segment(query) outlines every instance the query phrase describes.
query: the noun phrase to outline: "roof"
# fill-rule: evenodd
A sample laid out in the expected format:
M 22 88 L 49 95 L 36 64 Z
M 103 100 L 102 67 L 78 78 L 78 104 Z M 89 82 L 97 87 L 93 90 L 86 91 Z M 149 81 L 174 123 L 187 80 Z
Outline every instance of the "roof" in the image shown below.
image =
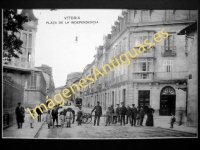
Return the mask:
M 27 16 L 32 20 L 37 21 L 38 20 L 33 13 L 33 10 L 31 9 L 23 9 L 21 13 L 22 16 Z
M 197 22 L 193 22 L 195 23 L 192 23 L 187 26 L 178 33 L 177 35 L 185 35 L 187 31 L 187 33 L 189 33 L 194 31 L 197 30 Z

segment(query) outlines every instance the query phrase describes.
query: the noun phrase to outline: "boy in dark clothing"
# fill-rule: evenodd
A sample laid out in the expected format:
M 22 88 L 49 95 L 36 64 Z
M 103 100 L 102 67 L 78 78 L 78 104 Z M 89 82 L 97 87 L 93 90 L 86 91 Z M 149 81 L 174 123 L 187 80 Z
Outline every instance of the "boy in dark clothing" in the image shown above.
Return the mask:
M 175 123 L 176 119 L 174 115 L 172 114 L 174 113 L 171 113 L 172 117 L 171 115 L 170 124 L 171 124 L 170 128 L 173 128 L 173 124 Z

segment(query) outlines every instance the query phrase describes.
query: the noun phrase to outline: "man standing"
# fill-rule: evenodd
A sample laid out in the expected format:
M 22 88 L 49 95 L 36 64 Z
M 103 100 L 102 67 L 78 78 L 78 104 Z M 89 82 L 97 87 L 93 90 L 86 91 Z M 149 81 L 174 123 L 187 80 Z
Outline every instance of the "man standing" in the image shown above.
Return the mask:
M 91 112 L 91 115 L 95 109 L 96 110 L 95 113 L 94 125 L 95 127 L 96 121 L 97 118 L 97 126 L 99 126 L 100 117 L 102 114 L 102 108 L 99 104 L 99 101 L 98 101 L 96 106 L 95 106 Z
M 53 125 L 54 128 L 54 125 L 55 119 L 57 124 L 56 127 L 58 127 L 58 107 L 60 106 L 55 106 L 52 111 Z
M 114 110 L 113 105 L 111 105 L 110 109 L 111 117 L 112 117 L 111 120 L 113 124 L 115 120 L 115 119 L 113 115 L 114 115 Z
M 129 107 L 129 105 L 127 105 L 127 112 L 126 112 L 126 124 L 128 124 L 128 122 L 130 121 L 130 124 L 131 124 L 131 108 Z M 128 120 L 130 120 L 128 121 Z
M 132 103 L 131 114 L 131 126 L 133 126 L 133 122 L 135 127 L 136 125 L 136 120 L 137 110 L 134 103 L 133 105 Z
M 119 122 L 120 122 L 120 109 L 119 104 L 117 104 L 116 113 L 117 114 L 116 123 Z
M 140 126 L 144 126 L 142 125 L 143 123 L 143 121 L 145 113 L 143 107 L 141 106 L 139 114 L 140 118 Z
M 122 107 L 120 109 L 120 116 L 121 120 L 120 121 L 120 125 L 122 125 L 122 120 L 123 122 L 124 127 L 125 125 L 125 116 L 127 111 L 126 107 L 125 107 L 123 102 L 121 102 Z
M 41 122 L 41 117 L 42 113 L 38 107 L 36 110 L 36 111 L 38 115 L 38 122 Z M 43 111 L 43 108 L 40 109 Z
M 22 124 L 24 123 L 25 111 L 23 107 L 22 108 L 20 101 L 18 104 L 18 108 L 17 106 L 15 111 L 16 115 L 16 118 L 18 126 L 18 129 L 22 128 Z

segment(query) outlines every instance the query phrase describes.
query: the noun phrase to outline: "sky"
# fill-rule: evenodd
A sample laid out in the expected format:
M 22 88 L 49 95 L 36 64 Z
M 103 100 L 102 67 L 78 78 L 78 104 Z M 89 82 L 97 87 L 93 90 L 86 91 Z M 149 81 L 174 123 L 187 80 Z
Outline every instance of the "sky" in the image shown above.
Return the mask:
M 50 9 L 34 9 L 33 12 L 37 19 L 38 17 L 38 23 L 36 36 L 35 51 L 35 67 L 42 66 L 40 65 L 45 64 L 52 67 L 53 72 L 53 76 L 55 87 L 57 87 L 65 85 L 67 78 L 67 74 L 74 72 L 82 72 L 86 65 L 91 63 L 94 59 L 95 52 L 95 47 L 103 44 L 103 36 L 111 33 L 111 27 L 120 15 L 121 15 L 122 9 L 58 9 L 55 11 L 50 11 Z M 98 23 L 92 24 L 71 24 L 71 21 L 98 21 Z M 81 19 L 64 19 L 69 16 L 75 16 Z M 63 20 L 63 25 L 58 23 Z M 69 20 L 70 24 L 64 24 Z M 79 41 L 75 41 L 77 35 Z M 58 22 L 53 24 L 50 22 Z

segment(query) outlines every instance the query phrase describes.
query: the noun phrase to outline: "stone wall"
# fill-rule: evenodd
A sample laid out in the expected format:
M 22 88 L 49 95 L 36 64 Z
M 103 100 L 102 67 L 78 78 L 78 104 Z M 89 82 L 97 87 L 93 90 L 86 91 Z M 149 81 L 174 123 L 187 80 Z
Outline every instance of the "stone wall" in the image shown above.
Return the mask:
M 189 66 L 190 66 L 189 68 L 188 75 L 192 75 L 192 78 L 190 79 L 188 79 L 188 106 L 187 121 L 187 125 L 190 126 L 197 126 L 198 124 L 198 93 L 197 89 L 198 85 L 197 63 L 198 65 L 197 60 L 198 55 L 197 53 L 198 49 L 197 48 L 197 39 L 198 39 L 197 35 L 197 31 L 196 31 L 192 34 L 194 34 L 193 41 L 192 39 L 188 39 L 190 40 L 189 47 L 190 45 L 190 51 L 188 52 Z

